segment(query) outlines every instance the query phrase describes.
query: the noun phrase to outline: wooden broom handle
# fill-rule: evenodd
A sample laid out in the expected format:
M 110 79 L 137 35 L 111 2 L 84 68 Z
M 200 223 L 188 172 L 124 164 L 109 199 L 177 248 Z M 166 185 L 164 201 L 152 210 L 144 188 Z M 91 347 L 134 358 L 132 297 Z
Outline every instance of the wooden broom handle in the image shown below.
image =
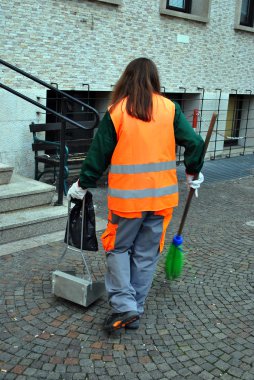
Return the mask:
M 191 188 L 190 188 L 188 196 L 183 213 L 179 228 L 177 234 L 179 237 L 182 233 L 185 222 L 189 209 L 192 198 L 195 191 L 195 189 Z M 208 131 L 206 137 L 205 141 L 204 146 L 203 152 L 201 158 L 204 159 L 206 153 L 211 137 L 214 127 L 218 114 L 214 112 L 211 119 Z M 199 175 L 196 175 L 196 179 L 198 176 Z

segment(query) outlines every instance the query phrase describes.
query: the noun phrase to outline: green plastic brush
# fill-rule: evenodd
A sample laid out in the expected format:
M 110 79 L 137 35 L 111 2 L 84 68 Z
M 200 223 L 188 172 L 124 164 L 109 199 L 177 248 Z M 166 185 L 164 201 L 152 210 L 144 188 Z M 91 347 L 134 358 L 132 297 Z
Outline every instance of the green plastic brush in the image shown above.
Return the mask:
M 165 267 L 166 278 L 169 280 L 173 280 L 177 278 L 181 275 L 184 265 L 184 259 L 185 255 L 182 247 L 183 241 L 182 233 L 185 222 L 190 206 L 191 200 L 196 189 L 190 188 L 189 192 L 180 224 L 179 228 L 176 235 L 175 235 L 171 244 L 166 254 Z M 203 158 L 204 158 L 208 147 L 213 130 L 217 117 L 217 113 L 213 113 L 210 124 L 205 141 L 203 153 Z

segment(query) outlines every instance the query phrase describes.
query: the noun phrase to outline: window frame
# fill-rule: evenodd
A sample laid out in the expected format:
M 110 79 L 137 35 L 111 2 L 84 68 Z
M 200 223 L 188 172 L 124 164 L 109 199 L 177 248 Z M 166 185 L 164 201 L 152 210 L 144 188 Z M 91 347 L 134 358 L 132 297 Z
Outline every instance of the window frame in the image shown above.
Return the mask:
M 241 1 L 237 1 L 237 3 L 235 15 L 235 24 L 234 29 L 237 31 L 243 31 L 247 32 L 254 33 L 254 15 L 252 16 L 253 18 L 253 26 L 249 26 L 241 24 L 241 12 L 243 3 L 242 0 Z M 254 0 L 252 0 L 253 7 L 252 9 L 253 14 L 254 12 Z
M 247 23 L 242 23 L 241 21 L 241 17 L 243 5 L 243 0 L 242 0 L 241 4 L 240 15 L 240 19 L 239 24 L 246 27 L 253 27 L 254 25 L 254 0 L 248 0 L 249 2 L 249 7 L 247 17 Z
M 167 0 L 166 3 L 166 9 L 167 9 L 180 12 L 191 14 L 191 12 L 192 0 L 185 0 L 185 7 L 183 7 L 183 8 L 170 5 L 169 4 L 170 0 Z
M 191 3 L 191 13 L 187 13 L 182 11 L 178 9 L 178 10 L 169 9 L 167 8 L 168 0 L 160 0 L 160 10 L 159 10 L 161 15 L 166 16 L 181 18 L 186 20 L 195 21 L 202 23 L 208 23 L 209 21 L 211 4 L 211 0 L 203 0 L 201 8 L 200 6 L 200 0 L 192 0 Z
M 122 0 L 95 0 L 95 1 L 104 3 L 114 5 L 122 5 Z

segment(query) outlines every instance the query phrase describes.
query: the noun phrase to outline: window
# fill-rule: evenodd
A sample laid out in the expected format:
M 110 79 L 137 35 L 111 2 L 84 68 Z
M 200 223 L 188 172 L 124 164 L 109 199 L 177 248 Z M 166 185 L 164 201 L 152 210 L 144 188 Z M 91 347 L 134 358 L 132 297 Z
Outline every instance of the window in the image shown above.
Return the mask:
M 173 10 L 187 13 L 191 13 L 191 0 L 167 0 L 167 9 L 169 9 Z
M 241 10 L 240 21 L 240 25 L 246 26 L 253 27 L 254 13 L 254 0 L 242 0 Z
M 162 15 L 176 17 L 206 23 L 209 21 L 210 5 L 211 0 L 160 0 L 160 14 Z
M 120 5 L 122 4 L 122 0 L 96 0 L 103 3 L 108 3 L 114 5 Z
M 225 147 L 230 146 L 238 145 L 241 121 L 242 117 L 243 101 L 242 97 L 238 97 L 235 95 L 230 95 L 229 98 L 226 123 L 224 145 Z
M 237 0 L 236 12 L 235 25 L 235 29 L 238 30 L 254 33 L 254 0 L 239 0 L 238 2 Z

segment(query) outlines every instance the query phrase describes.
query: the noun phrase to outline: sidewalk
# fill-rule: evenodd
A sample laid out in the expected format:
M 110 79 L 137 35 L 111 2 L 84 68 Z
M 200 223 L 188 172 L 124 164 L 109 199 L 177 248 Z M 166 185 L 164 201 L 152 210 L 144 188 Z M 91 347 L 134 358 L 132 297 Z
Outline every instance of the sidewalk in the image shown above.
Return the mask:
M 63 249 L 62 241 L 54 242 L 0 257 L 1 320 L 0 379 L 12 380 L 63 379 L 68 380 L 171 379 L 182 380 L 239 379 L 254 380 L 254 191 L 253 160 L 252 156 L 246 160 L 239 159 L 217 160 L 206 164 L 203 171 L 207 179 L 199 193 L 199 198 L 193 201 L 183 234 L 187 260 L 183 274 L 180 279 L 170 283 L 165 280 L 164 269 L 164 256 L 162 257 L 147 301 L 145 313 L 139 330 L 126 330 L 110 335 L 103 332 L 102 323 L 110 310 L 105 296 L 87 309 L 62 299 L 58 299 L 51 294 L 51 272 L 56 269 L 58 259 Z M 166 238 L 166 248 L 170 245 L 178 226 L 187 193 L 182 168 L 179 167 L 180 205 L 176 210 Z M 95 278 L 102 279 L 105 271 L 105 257 L 100 243 L 100 252 L 89 254 L 89 259 Z M 100 188 L 93 191 L 98 217 L 106 219 L 106 188 Z M 72 253 L 68 256 L 60 269 L 81 268 L 81 260 Z M 244 168 L 248 159 L 248 168 Z

